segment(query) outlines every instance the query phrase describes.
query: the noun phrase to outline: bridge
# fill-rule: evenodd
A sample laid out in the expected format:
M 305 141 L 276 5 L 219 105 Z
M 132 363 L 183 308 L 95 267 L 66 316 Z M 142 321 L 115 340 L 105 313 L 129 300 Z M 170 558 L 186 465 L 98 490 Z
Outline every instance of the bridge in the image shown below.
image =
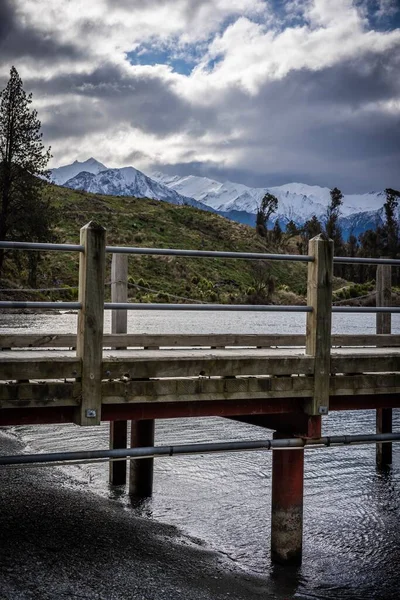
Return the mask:
M 373 409 L 377 411 L 377 436 L 368 439 L 374 443 L 397 438 L 391 435 L 391 408 L 400 408 L 400 335 L 391 334 L 390 315 L 400 309 L 391 305 L 391 266 L 400 266 L 400 259 L 333 257 L 333 242 L 320 235 L 310 241 L 308 255 L 262 254 L 106 246 L 105 229 L 92 222 L 81 229 L 80 245 L 0 242 L 0 248 L 80 253 L 78 302 L 36 302 L 0 301 L 0 309 L 61 309 L 78 311 L 77 333 L 0 334 L 0 425 L 75 423 L 81 426 L 97 426 L 102 421 L 110 421 L 110 449 L 132 458 L 136 449 L 142 449 L 141 460 L 131 460 L 129 491 L 134 496 L 148 496 L 152 493 L 155 419 L 209 416 L 230 418 L 274 430 L 272 480 L 272 559 L 282 562 L 300 562 L 302 550 L 304 449 L 308 443 L 331 443 L 321 436 L 321 419 L 331 411 Z M 127 259 L 129 255 L 150 255 L 233 258 L 247 260 L 289 260 L 308 263 L 307 306 L 190 304 L 140 304 L 127 302 Z M 307 321 L 305 335 L 250 334 L 192 335 L 150 335 L 127 332 L 127 310 L 156 310 L 266 311 L 305 312 Z M 377 307 L 332 306 L 332 276 L 334 263 L 363 262 L 377 265 Z M 377 333 L 372 335 L 331 335 L 332 312 L 377 312 Z M 110 482 L 117 485 L 126 483 L 126 460 L 110 463 Z M 110 304 L 104 302 L 106 253 L 112 253 L 112 296 Z M 380 466 L 391 462 L 391 444 L 377 443 L 377 459 Z M 103 333 L 104 310 L 112 310 L 112 334 Z M 130 455 L 127 449 L 127 420 L 131 422 Z M 290 449 L 291 439 L 297 450 Z M 5 464 L 5 457 L 0 457 L 0 464 Z

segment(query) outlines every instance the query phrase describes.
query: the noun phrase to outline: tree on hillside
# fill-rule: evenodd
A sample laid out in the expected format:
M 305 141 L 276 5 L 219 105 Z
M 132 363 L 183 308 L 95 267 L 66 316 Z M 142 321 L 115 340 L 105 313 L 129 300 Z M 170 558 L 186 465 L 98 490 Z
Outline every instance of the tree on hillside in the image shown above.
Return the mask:
M 300 234 L 301 230 L 296 224 L 292 218 L 287 224 L 286 227 L 285 232 L 288 238 L 291 238 L 296 236 Z
M 266 237 L 267 235 L 268 223 L 271 215 L 275 213 L 278 207 L 278 199 L 272 194 L 266 193 L 261 201 L 260 205 L 257 211 L 256 218 L 256 230 L 259 235 Z
M 341 229 L 338 222 L 340 214 L 340 209 L 343 203 L 343 193 L 336 187 L 330 190 L 331 201 L 327 208 L 325 230 L 328 237 L 334 241 L 335 254 L 338 255 L 343 246 L 343 241 Z
M 382 253 L 392 258 L 396 258 L 399 248 L 399 225 L 397 220 L 396 213 L 400 196 L 400 192 L 390 188 L 385 189 L 386 201 L 383 206 L 385 217 L 385 221 L 382 230 Z
M 16 69 L 12 66 L 7 87 L 0 93 L 0 240 L 48 241 L 52 238 L 50 233 L 51 213 L 48 204 L 42 197 L 42 189 L 46 182 L 46 167 L 51 156 L 50 149 L 45 149 L 42 141 L 41 124 L 37 117 L 37 111 L 30 109 L 32 94 L 27 95 L 23 89 L 23 84 Z M 35 256 L 29 257 L 30 275 L 31 283 L 34 283 L 34 274 L 39 256 L 34 252 Z M 0 250 L 0 277 L 2 272 L 4 260 L 4 251 Z
M 307 254 L 308 250 L 308 244 L 310 240 L 317 235 L 321 233 L 322 229 L 321 223 L 314 214 L 313 217 L 304 223 L 304 225 L 299 229 L 300 235 L 300 240 L 296 243 L 299 253 L 300 254 Z

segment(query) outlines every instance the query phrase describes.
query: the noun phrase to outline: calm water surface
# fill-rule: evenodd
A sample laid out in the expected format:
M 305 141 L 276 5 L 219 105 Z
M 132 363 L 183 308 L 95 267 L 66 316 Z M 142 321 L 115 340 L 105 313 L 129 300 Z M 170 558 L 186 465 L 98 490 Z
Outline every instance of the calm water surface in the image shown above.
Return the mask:
M 155 460 L 154 498 L 133 508 L 137 513 L 180 527 L 184 533 L 202 540 L 210 547 L 223 554 L 239 568 L 268 578 L 277 598 L 322 599 L 399 599 L 400 569 L 400 446 L 393 445 L 393 466 L 382 473 L 375 469 L 375 446 L 364 446 L 306 451 L 304 544 L 303 566 L 295 571 L 271 566 L 269 548 L 271 480 L 271 454 L 267 452 L 248 452 Z M 169 313 L 144 311 L 129 314 L 129 332 L 145 333 L 305 333 L 305 314 L 288 313 Z M 156 444 L 165 444 L 262 438 L 270 435 L 268 431 L 218 418 L 159 420 L 156 425 Z M 78 428 L 72 425 L 14 428 L 30 451 L 45 451 L 108 447 L 108 423 L 98 428 Z M 0 332 L 75 332 L 77 315 L 44 315 L 0 315 Z M 372 410 L 332 414 L 324 419 L 323 434 L 375 432 L 375 414 Z M 78 483 L 87 485 L 98 494 L 112 497 L 132 510 L 125 492 L 112 490 L 107 486 L 107 465 L 85 465 L 66 468 Z M 375 315 L 342 315 L 334 315 L 333 331 L 337 333 L 375 333 Z M 400 315 L 393 315 L 393 332 L 400 333 Z M 400 431 L 400 411 L 394 411 L 394 431 Z M 104 330 L 111 331 L 108 319 Z

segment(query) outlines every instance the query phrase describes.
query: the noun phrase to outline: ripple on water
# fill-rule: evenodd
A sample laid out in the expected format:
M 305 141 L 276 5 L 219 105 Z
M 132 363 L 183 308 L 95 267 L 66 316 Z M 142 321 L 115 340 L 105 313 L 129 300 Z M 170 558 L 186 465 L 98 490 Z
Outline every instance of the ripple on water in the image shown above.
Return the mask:
M 305 451 L 304 559 L 301 569 L 271 567 L 269 550 L 271 485 L 271 453 L 264 451 L 159 459 L 155 461 L 154 498 L 133 505 L 136 513 L 175 525 L 231 558 L 240 568 L 269 577 L 271 589 L 277 598 L 368 600 L 398 600 L 400 579 L 400 447 L 395 445 L 392 468 L 382 472 L 376 471 L 374 446 L 360 446 Z M 305 315 L 248 313 L 239 314 L 168 313 L 168 320 L 160 310 L 150 313 L 129 313 L 130 331 L 154 333 L 208 333 L 228 332 L 235 333 L 304 333 Z M 156 444 L 170 444 L 241 439 L 259 439 L 271 435 L 267 431 L 224 419 L 199 418 L 194 420 L 160 420 L 156 426 Z M 80 429 L 72 425 L 13 428 L 32 451 L 47 451 L 102 448 L 108 448 L 108 423 L 100 427 Z M 1 331 L 19 330 L 70 332 L 76 327 L 76 317 L 72 315 L 10 315 L 0 314 Z M 131 510 L 131 504 L 123 491 L 108 488 L 108 465 L 97 464 L 65 468 L 75 481 L 104 496 L 111 497 Z M 375 432 L 375 411 L 354 411 L 345 413 L 332 413 L 324 420 L 323 433 L 327 435 Z M 375 315 L 333 315 L 334 332 L 369 333 L 375 330 Z M 400 431 L 400 411 L 393 411 L 394 430 Z M 393 315 L 393 332 L 400 332 L 400 315 Z M 104 330 L 110 331 L 108 319 Z

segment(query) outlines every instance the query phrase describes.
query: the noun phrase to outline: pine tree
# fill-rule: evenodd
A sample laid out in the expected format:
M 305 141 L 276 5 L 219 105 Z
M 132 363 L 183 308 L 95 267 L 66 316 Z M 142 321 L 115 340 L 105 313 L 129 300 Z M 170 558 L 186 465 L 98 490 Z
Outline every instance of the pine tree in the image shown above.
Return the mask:
M 50 239 L 51 212 L 47 202 L 42 199 L 42 189 L 46 182 L 47 173 L 46 169 L 50 156 L 50 148 L 46 150 L 42 142 L 41 126 L 36 110 L 31 110 L 32 94 L 27 95 L 23 89 L 23 84 L 16 69 L 11 67 L 9 83 L 0 94 L 0 240 L 46 241 Z M 31 276 L 37 266 L 38 255 L 29 258 Z M 4 251 L 0 250 L 0 277 L 2 272 L 4 259 Z

